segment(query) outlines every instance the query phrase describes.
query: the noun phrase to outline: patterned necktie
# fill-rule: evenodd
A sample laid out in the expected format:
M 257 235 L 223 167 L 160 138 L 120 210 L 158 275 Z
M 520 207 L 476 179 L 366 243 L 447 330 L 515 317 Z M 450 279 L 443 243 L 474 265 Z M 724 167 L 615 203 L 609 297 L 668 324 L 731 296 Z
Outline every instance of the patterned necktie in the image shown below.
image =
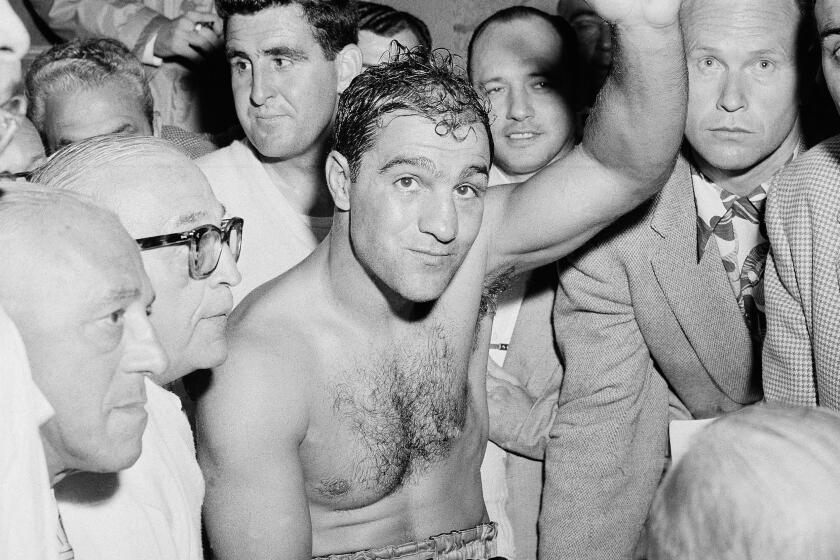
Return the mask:
M 763 276 L 769 246 L 763 217 L 766 199 L 766 192 L 763 187 L 759 186 L 747 195 L 739 197 L 722 189 L 720 195 L 725 211 L 723 216 L 712 218 L 708 224 L 698 217 L 698 261 L 701 257 L 709 239 L 713 235 L 719 239 L 723 264 L 735 292 L 738 305 L 742 312 L 753 339 L 761 342 L 766 330 L 764 311 Z M 758 226 L 761 241 L 750 251 L 739 271 L 737 254 L 738 248 L 733 221 L 736 217 Z M 732 248 L 728 252 L 724 247 Z

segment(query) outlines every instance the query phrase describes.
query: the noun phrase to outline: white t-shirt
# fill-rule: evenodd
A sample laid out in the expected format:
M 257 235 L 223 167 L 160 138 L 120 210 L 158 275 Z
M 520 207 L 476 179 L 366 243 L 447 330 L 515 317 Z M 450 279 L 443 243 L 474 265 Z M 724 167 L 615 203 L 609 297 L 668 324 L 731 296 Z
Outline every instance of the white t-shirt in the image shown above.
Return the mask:
M 57 485 L 55 490 L 62 521 L 68 540 L 74 551 L 76 560 L 108 560 L 120 558 L 135 560 L 202 560 L 201 529 L 201 510 L 204 494 L 204 481 L 196 459 L 192 433 L 178 397 L 146 379 L 148 423 L 142 439 L 143 453 L 133 466 L 118 473 L 81 473 L 69 476 Z
M 227 147 L 200 158 L 196 162 L 205 174 L 216 196 L 226 207 L 228 216 L 238 216 L 244 219 L 242 247 L 238 265 L 242 278 L 241 284 L 232 288 L 235 304 L 239 303 L 252 290 L 296 265 L 312 252 L 329 231 L 332 221 L 332 217 L 312 217 L 298 213 L 275 184 L 247 141 L 237 141 Z
M 4 310 L 0 307 L 0 559 L 54 560 L 58 555 L 57 544 L 57 517 L 39 427 L 54 415 L 53 409 L 33 382 L 23 342 L 16 328 Z

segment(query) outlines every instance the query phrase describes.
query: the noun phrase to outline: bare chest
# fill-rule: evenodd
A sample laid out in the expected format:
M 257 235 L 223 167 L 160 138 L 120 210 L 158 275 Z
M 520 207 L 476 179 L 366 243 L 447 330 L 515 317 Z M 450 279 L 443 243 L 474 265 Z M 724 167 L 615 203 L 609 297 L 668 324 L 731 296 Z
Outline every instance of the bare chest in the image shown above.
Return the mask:
M 469 419 L 474 410 L 467 369 L 471 341 L 449 337 L 445 329 L 434 326 L 382 344 L 373 344 L 363 353 L 348 352 L 342 361 L 335 364 L 335 373 L 324 386 L 318 428 L 310 434 L 303 456 L 312 468 L 307 479 L 311 495 L 325 504 L 351 508 L 367 505 L 421 479 L 456 455 L 463 435 L 468 429 Z

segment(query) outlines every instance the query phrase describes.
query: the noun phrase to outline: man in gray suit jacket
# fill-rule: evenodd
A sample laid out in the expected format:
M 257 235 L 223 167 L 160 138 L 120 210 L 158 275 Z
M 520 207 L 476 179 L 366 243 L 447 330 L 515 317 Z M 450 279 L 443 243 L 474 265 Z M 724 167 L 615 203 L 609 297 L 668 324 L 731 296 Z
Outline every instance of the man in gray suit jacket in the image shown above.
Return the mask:
M 554 319 L 556 339 L 566 366 L 559 408 L 546 451 L 546 478 L 540 522 L 540 552 L 543 559 L 632 559 L 669 451 L 669 420 L 707 418 L 722 415 L 761 399 L 760 348 L 764 328 L 762 278 L 768 244 L 761 219 L 768 181 L 796 153 L 800 140 L 797 106 L 797 30 L 803 16 L 795 0 L 690 0 L 684 3 L 682 18 L 690 87 L 684 153 L 665 188 L 653 201 L 618 222 L 571 259 L 561 274 Z
M 822 406 L 840 409 L 840 336 L 840 198 L 840 135 L 815 147 L 777 178 L 773 184 L 773 193 L 768 202 L 767 225 L 773 249 L 767 271 L 768 330 L 764 353 L 764 389 L 767 400 L 797 405 Z M 835 104 L 840 105 L 840 73 L 835 52 L 840 44 L 837 22 L 840 15 L 840 0 L 819 0 L 816 5 L 817 28 L 823 44 L 823 70 Z

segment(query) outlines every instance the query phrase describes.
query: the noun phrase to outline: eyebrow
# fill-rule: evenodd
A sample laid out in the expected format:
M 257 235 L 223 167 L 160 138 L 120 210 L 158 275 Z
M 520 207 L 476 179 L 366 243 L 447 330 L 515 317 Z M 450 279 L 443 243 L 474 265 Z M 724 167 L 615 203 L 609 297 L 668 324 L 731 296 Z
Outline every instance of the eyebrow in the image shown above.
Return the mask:
M 136 130 L 133 124 L 129 123 L 126 123 L 121 126 L 115 129 L 101 134 L 117 134 L 129 132 L 133 132 Z M 57 143 L 57 147 L 64 147 L 75 142 L 82 140 L 82 139 L 75 140 L 66 138 L 67 137 L 61 137 Z
M 826 29 L 820 32 L 820 38 L 821 40 L 825 39 L 830 36 L 840 34 L 840 27 L 834 27 Z
M 379 169 L 380 173 L 386 172 L 396 167 L 403 165 L 422 168 L 436 176 L 440 174 L 439 173 L 435 164 L 432 160 L 424 156 L 411 157 L 403 156 L 397 156 L 389 161 Z
M 209 215 L 206 211 L 198 211 L 180 215 L 177 219 L 173 225 L 174 228 L 177 228 L 194 224 Z
M 140 294 L 139 288 L 118 288 L 114 289 L 111 289 L 106 292 L 103 299 L 105 303 L 110 303 L 119 302 L 127 300 L 131 300 L 139 298 Z
M 270 57 L 278 57 L 287 58 L 294 61 L 306 60 L 307 56 L 304 51 L 290 47 L 284 46 L 279 46 L 277 47 L 272 47 L 259 51 L 262 55 Z
M 482 175 L 489 178 L 489 171 L 486 165 L 473 165 L 465 169 L 464 169 L 460 175 L 460 179 L 465 179 L 474 175 Z

